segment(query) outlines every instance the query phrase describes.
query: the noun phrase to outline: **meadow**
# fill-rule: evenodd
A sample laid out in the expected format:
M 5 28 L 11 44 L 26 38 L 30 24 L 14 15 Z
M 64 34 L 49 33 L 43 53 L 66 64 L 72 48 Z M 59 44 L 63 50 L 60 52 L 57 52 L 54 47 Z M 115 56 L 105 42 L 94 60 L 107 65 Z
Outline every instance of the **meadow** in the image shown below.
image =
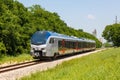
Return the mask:
M 20 79 L 23 80 L 120 80 L 120 48 L 111 48 L 94 54 L 92 54 L 79 58 L 64 62 L 61 64 L 56 66 L 55 68 L 47 70 L 48 71 L 39 72 L 32 74 L 28 76 L 26 76 Z
M 24 53 L 19 55 L 13 56 L 4 55 L 0 57 L 0 65 L 4 64 L 8 65 L 6 64 L 10 64 L 22 62 L 33 60 L 32 56 L 30 54 L 26 54 Z

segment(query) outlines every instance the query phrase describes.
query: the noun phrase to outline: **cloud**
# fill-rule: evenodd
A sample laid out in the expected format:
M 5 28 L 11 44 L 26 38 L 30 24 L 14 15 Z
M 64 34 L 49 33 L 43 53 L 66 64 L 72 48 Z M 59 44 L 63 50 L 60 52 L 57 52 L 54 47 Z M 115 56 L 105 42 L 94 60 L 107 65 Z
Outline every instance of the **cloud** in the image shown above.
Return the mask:
M 93 20 L 95 19 L 95 16 L 91 14 L 89 14 L 88 13 L 87 18 Z

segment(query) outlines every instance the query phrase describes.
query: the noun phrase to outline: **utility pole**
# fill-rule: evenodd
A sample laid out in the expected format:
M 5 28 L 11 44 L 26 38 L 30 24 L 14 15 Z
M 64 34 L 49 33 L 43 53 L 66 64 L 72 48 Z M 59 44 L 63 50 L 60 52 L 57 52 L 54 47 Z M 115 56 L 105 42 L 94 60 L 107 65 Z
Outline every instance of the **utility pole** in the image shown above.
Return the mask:
M 95 28 L 94 31 L 92 33 L 96 38 L 97 36 L 97 32 Z
M 117 15 L 115 18 L 115 24 L 117 24 Z

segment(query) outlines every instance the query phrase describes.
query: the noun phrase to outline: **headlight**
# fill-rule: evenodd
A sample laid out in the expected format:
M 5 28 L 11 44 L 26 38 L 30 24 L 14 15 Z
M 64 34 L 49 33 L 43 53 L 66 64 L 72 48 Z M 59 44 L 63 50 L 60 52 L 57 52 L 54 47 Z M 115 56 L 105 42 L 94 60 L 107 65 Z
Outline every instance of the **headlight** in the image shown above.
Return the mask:
M 35 50 L 36 49 L 31 47 L 31 50 Z
M 41 50 L 44 50 L 46 48 L 41 48 Z

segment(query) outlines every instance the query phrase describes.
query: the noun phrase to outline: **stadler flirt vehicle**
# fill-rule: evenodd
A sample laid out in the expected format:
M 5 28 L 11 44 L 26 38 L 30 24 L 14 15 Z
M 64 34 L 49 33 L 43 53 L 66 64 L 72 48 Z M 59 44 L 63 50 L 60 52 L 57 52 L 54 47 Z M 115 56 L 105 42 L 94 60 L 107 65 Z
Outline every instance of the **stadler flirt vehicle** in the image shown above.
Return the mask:
M 56 58 L 56 57 L 61 55 L 72 54 L 80 52 L 85 51 L 95 50 L 96 46 L 96 45 L 95 41 L 86 39 L 79 38 L 71 36 L 69 36 L 61 34 L 55 32 L 45 31 L 38 31 L 34 33 L 31 38 L 31 54 L 34 58 L 38 58 L 40 59 L 46 57 Z

